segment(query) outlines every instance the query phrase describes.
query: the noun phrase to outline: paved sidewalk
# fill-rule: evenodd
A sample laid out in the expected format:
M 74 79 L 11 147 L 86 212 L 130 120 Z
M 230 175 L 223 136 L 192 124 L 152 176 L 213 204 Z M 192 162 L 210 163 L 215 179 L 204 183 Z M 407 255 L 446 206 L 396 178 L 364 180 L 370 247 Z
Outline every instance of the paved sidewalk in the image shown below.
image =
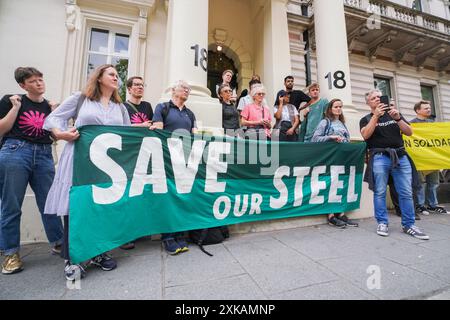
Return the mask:
M 26 270 L 16 275 L 0 275 L 0 299 L 196 299 L 200 300 L 213 299 L 381 299 L 450 299 L 450 215 L 439 215 L 423 216 L 417 223 L 432 238 L 428 241 L 417 240 L 401 232 L 400 218 L 390 214 L 390 236 L 386 238 L 378 236 L 375 232 L 376 226 L 374 219 L 360 220 L 360 227 L 341 230 L 326 225 L 260 233 L 236 235 L 222 244 L 206 247 L 215 257 L 210 257 L 201 252 L 197 246 L 192 245 L 189 252 L 176 256 L 169 256 L 162 250 L 160 242 L 144 238 L 138 241 L 135 249 L 130 251 L 114 250 L 113 255 L 117 260 L 119 267 L 111 272 L 106 272 L 90 267 L 86 278 L 80 282 L 81 289 L 68 289 L 63 273 L 63 262 L 59 257 L 50 255 L 47 244 L 28 245 L 21 250 Z

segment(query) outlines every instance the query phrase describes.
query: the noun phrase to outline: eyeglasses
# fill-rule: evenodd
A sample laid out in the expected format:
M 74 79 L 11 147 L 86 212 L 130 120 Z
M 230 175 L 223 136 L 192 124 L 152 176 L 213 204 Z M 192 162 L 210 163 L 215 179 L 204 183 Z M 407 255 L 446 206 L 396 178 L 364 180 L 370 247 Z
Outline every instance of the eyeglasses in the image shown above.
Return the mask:
M 146 85 L 142 83 L 136 83 L 138 84 L 134 83 L 133 82 L 133 86 L 136 87 L 140 87 L 144 88 Z
M 232 90 L 228 90 L 230 89 L 226 90 L 222 90 L 222 92 L 227 93 L 232 93 Z
M 265 96 L 265 93 L 259 92 L 261 93 L 256 93 L 255 95 L 261 96 Z

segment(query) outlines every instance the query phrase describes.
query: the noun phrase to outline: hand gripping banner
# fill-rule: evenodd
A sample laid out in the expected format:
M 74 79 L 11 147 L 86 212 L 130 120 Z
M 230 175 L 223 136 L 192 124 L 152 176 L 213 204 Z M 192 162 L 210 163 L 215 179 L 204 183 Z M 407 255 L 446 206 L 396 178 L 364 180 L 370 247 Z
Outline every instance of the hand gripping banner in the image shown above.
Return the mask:
M 225 137 L 216 137 L 165 132 L 161 130 L 153 131 L 143 128 L 104 126 L 86 126 L 79 129 L 81 136 L 75 145 L 73 184 L 70 194 L 70 255 L 73 262 L 78 263 L 146 235 L 183 231 L 249 222 L 350 211 L 359 208 L 361 193 L 364 162 L 365 143 L 301 143 L 260 141 Z

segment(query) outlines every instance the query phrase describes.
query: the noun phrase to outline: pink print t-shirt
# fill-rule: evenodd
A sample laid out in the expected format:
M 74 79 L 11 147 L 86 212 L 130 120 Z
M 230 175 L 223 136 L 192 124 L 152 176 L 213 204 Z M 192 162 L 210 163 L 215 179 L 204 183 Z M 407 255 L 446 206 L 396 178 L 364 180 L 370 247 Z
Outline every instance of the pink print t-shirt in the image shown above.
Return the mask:
M 19 95 L 21 98 L 21 108 L 20 108 L 16 119 L 10 131 L 5 134 L 5 138 L 12 138 L 24 140 L 34 143 L 45 144 L 51 144 L 52 142 L 49 132 L 43 129 L 43 125 L 46 118 L 51 112 L 51 108 L 47 100 L 44 99 L 42 102 L 36 102 L 32 101 L 25 95 Z M 0 101 L 0 119 L 4 118 L 12 108 L 12 104 L 9 99 L 12 95 L 5 95 Z
M 246 120 L 249 121 L 259 121 L 263 120 L 263 119 L 271 122 L 272 120 L 272 116 L 270 111 L 268 107 L 258 106 L 260 105 L 254 104 L 248 104 L 250 105 L 246 105 L 241 113 L 241 117 Z M 269 128 L 265 128 L 266 135 L 270 138 L 271 132 Z M 253 128 L 262 128 L 262 127 L 255 125 L 253 126 L 249 125 L 246 127 Z

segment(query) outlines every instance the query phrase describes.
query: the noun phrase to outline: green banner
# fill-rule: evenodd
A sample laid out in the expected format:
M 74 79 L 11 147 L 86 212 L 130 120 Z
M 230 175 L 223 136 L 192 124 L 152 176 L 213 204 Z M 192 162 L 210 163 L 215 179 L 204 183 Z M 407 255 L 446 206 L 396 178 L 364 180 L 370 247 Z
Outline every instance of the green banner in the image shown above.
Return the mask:
M 79 129 L 81 136 L 75 145 L 73 184 L 70 194 L 70 255 L 73 262 L 78 263 L 146 235 L 167 233 L 248 222 L 349 211 L 359 208 L 363 175 L 365 143 L 348 144 L 272 142 L 230 138 L 171 133 L 162 130 L 152 131 L 145 128 L 105 126 L 86 126 Z

